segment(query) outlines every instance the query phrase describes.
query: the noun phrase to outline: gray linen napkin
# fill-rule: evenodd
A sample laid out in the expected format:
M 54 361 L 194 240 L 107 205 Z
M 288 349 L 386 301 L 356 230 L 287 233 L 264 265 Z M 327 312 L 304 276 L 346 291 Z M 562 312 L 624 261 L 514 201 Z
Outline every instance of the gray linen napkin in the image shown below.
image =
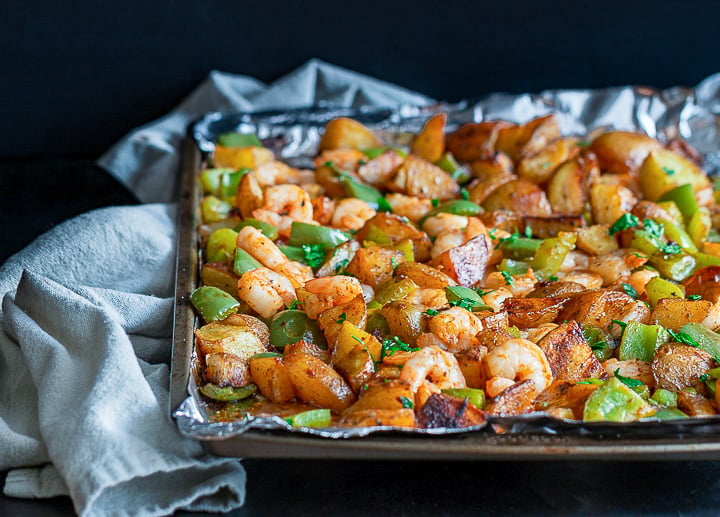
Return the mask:
M 168 415 L 168 385 L 175 250 L 175 207 L 165 204 L 96 210 L 61 224 L 12 257 L 0 270 L 0 319 L 4 332 L 0 332 L 0 469 L 10 469 L 3 492 L 15 497 L 47 497 L 70 494 L 77 512 L 82 515 L 162 515 L 181 509 L 200 511 L 227 511 L 244 503 L 246 474 L 237 460 L 208 457 L 197 443 L 180 436 Z M 179 163 L 179 148 L 188 123 L 209 110 L 227 111 L 295 107 L 329 103 L 340 106 L 426 104 L 429 98 L 314 60 L 268 87 L 251 78 L 215 72 L 172 113 L 128 135 L 99 161 L 146 203 L 171 201 Z

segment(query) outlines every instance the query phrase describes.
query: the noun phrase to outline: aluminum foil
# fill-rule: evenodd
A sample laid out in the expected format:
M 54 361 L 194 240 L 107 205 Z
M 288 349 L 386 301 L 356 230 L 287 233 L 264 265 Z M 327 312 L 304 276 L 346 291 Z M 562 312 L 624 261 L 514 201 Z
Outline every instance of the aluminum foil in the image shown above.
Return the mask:
M 685 139 L 704 156 L 704 170 L 713 175 L 720 175 L 720 73 L 707 78 L 694 88 L 676 87 L 661 91 L 646 87 L 622 87 L 599 90 L 555 90 L 534 94 L 495 94 L 482 99 L 451 104 L 439 103 L 428 107 L 406 106 L 384 109 L 375 108 L 351 109 L 328 106 L 288 111 L 231 114 L 209 113 L 194 124 L 192 134 L 199 149 L 206 153 L 212 152 L 217 135 L 231 131 L 254 132 L 285 161 L 296 167 L 312 167 L 322 129 L 329 120 L 339 116 L 352 117 L 374 129 L 388 145 L 407 145 L 414 134 L 419 131 L 428 117 L 437 112 L 448 113 L 448 129 L 452 130 L 465 123 L 499 119 L 522 123 L 539 116 L 555 113 L 562 134 L 582 136 L 611 129 L 641 131 L 664 142 L 677 137 Z M 252 430 L 282 431 L 338 439 L 359 437 L 378 432 L 419 435 L 443 435 L 461 433 L 508 433 L 575 434 L 600 437 L 666 437 L 683 438 L 701 435 L 720 434 L 720 417 L 660 421 L 650 420 L 631 423 L 587 422 L 556 419 L 542 413 L 502 417 L 489 415 L 486 424 L 469 428 L 403 429 L 382 427 L 309 429 L 292 427 L 280 417 L 253 417 L 227 422 L 212 422 L 206 405 L 198 396 L 195 381 L 191 378 L 188 388 L 188 397 L 173 414 L 181 432 L 198 440 L 222 439 Z

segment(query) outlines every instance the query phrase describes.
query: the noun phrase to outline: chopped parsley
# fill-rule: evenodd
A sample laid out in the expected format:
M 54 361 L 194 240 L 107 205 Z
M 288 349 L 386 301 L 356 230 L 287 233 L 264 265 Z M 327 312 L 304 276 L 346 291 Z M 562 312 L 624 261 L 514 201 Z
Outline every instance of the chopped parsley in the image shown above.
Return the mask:
M 622 283 L 621 285 L 623 289 L 626 294 L 636 300 L 639 296 L 639 294 L 636 290 L 632 285 L 626 283 Z
M 377 200 L 378 206 L 378 211 L 381 212 L 387 212 L 392 213 L 393 211 L 392 207 L 388 201 L 383 197 L 379 197 Z
M 351 337 L 360 343 L 364 345 L 364 341 L 362 339 L 355 335 L 351 335 Z
M 346 321 L 347 317 L 346 313 L 344 311 L 338 318 L 336 321 L 336 323 L 340 324 Z
M 541 165 L 541 169 L 545 169 L 551 165 L 551 163 L 550 162 L 546 162 L 542 164 Z
M 624 384 L 631 388 L 637 387 L 642 385 L 642 382 L 636 379 L 628 377 L 623 376 L 619 373 L 621 369 L 617 368 L 614 373 L 614 376 Z
M 403 408 L 413 409 L 414 405 L 412 401 L 408 398 L 404 396 L 399 397 L 399 398 Z
M 588 141 L 578 141 L 576 144 L 577 146 L 582 147 L 587 147 L 591 145 L 592 144 Z
M 438 313 L 438 311 L 433 309 L 427 309 L 425 312 L 425 314 L 432 317 L 437 315 Z
M 529 239 L 532 238 L 533 232 L 531 227 L 530 226 L 526 226 L 524 231 L 525 237 Z
M 675 170 L 665 166 L 663 166 L 662 169 L 667 175 L 671 176 L 675 174 Z
M 398 260 L 395 257 L 391 257 L 390 260 L 391 267 L 394 271 L 397 266 L 396 260 Z
M 408 344 L 403 342 L 399 337 L 393 335 L 393 338 L 384 339 L 382 343 L 382 347 L 380 359 L 380 363 L 384 359 L 382 358 L 394 355 L 395 352 L 399 351 L 408 352 L 413 352 L 421 349 L 418 347 L 412 347 Z
M 299 307 L 299 303 L 298 300 L 293 300 L 289 305 L 285 305 L 284 309 L 287 310 L 295 310 Z
M 451 178 L 456 181 L 461 178 L 465 175 L 465 171 L 459 168 L 454 170 L 451 174 Z
M 320 267 L 323 263 L 325 254 L 323 250 L 323 246 L 320 244 L 302 244 L 301 248 L 303 252 L 305 261 L 308 265 L 314 268 Z
M 496 233 L 497 229 L 497 228 L 493 228 L 488 231 L 489 236 L 490 236 L 492 240 L 497 239 Z
M 514 287 L 514 281 L 512 276 L 509 272 L 505 271 L 501 272 L 506 284 L 507 285 L 511 287 Z
M 645 231 L 656 237 L 661 238 L 664 232 L 664 225 L 656 222 L 650 219 L 645 219 L 643 223 Z
M 435 198 L 431 200 L 431 203 L 432 207 L 436 207 L 439 206 L 440 202 L 440 200 L 436 198 Z
M 621 231 L 638 226 L 640 223 L 639 219 L 635 216 L 629 213 L 625 213 L 613 223 L 609 229 L 608 234 L 613 235 Z
M 606 349 L 607 345 L 605 341 L 601 341 L 590 345 L 591 350 L 596 351 L 602 351 Z
M 687 298 L 688 300 L 695 301 L 701 300 L 703 298 L 699 295 L 688 295 Z
M 467 190 L 468 189 L 463 188 L 460 192 L 462 199 L 467 200 L 469 200 L 469 194 Z
M 627 323 L 622 321 L 613 319 L 610 323 L 615 324 L 619 326 L 623 332 L 627 326 Z
M 699 377 L 700 382 L 705 382 L 709 379 L 709 375 L 706 373 Z
M 460 298 L 456 300 L 449 301 L 449 305 L 452 307 L 457 306 L 467 310 L 470 310 L 477 305 L 477 301 L 471 300 L 467 298 Z
M 506 243 L 511 244 L 515 243 L 520 237 L 519 233 L 516 228 L 516 230 L 508 237 L 502 238 L 500 238 L 494 249 L 499 249 L 502 245 Z
M 668 244 L 662 249 L 662 253 L 667 254 L 677 254 L 681 253 L 682 249 L 679 244 L 672 242 Z
M 550 275 L 548 279 L 552 282 L 556 282 L 558 281 L 558 277 L 554 275 Z
M 350 261 L 349 259 L 341 259 L 335 266 L 334 270 L 337 274 L 338 273 L 342 271 L 346 268 Z
M 690 335 L 684 332 L 676 332 L 670 329 L 666 329 L 671 336 L 676 342 L 695 347 L 698 347 L 699 345 Z

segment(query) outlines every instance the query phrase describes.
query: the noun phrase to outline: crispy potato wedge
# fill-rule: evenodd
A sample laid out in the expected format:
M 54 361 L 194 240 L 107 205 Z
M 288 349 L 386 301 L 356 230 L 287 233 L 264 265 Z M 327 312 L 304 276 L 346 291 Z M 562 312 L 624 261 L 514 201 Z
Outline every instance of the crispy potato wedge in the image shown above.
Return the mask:
M 446 251 L 431 261 L 429 265 L 436 268 L 445 273 L 455 280 L 460 285 L 466 287 L 471 287 L 483 279 L 487 265 L 489 256 L 489 251 L 487 241 L 485 235 L 481 234 L 462 245 Z
M 596 160 L 587 155 L 575 158 L 560 165 L 550 179 L 547 186 L 547 196 L 554 213 L 569 215 L 579 215 L 583 213 L 588 199 L 588 186 L 594 183 L 599 175 L 599 169 Z
M 235 170 L 244 169 L 254 169 L 266 163 L 273 161 L 274 157 L 272 151 L 266 148 L 253 146 L 243 147 L 239 148 L 216 145 L 213 155 L 213 161 L 216 168 L 230 168 Z
M 546 147 L 549 143 L 562 137 L 554 114 L 548 115 L 536 118 L 520 126 L 505 126 L 499 131 L 495 146 L 498 151 L 503 152 L 517 162 L 524 156 L 532 156 L 536 154 Z
M 506 329 L 484 329 L 475 336 L 480 344 L 490 350 L 496 346 L 506 341 L 515 337 L 509 333 Z
M 526 156 L 521 158 L 518 164 L 517 173 L 519 177 L 533 182 L 539 184 L 543 183 L 550 179 L 559 165 L 568 160 L 572 160 L 579 152 L 579 148 L 576 144 L 575 139 L 567 138 L 559 138 L 537 153 L 531 156 Z
M 552 409 L 557 408 L 567 408 L 571 410 L 573 418 L 577 420 L 582 420 L 585 404 L 588 398 L 599 386 L 595 384 L 577 384 L 564 380 L 557 379 L 548 388 L 537 396 L 533 403 L 535 410 L 547 412 Z
M 617 291 L 601 290 L 593 290 L 576 294 L 567 302 L 555 321 L 559 323 L 566 321 L 575 320 L 579 323 L 605 328 L 611 327 L 611 331 L 616 337 L 620 332 L 620 328 L 613 324 L 612 320 L 625 321 L 629 318 L 642 323 L 647 323 L 650 319 L 650 310 L 642 302 L 635 300 L 626 294 Z
M 606 378 L 606 372 L 596 357 L 585 339 L 581 327 L 574 321 L 562 324 L 548 333 L 538 342 L 538 346 L 542 349 L 550 365 L 553 376 L 557 379 L 578 382 L 588 378 Z
M 517 179 L 517 176 L 513 174 L 506 174 L 484 179 L 479 179 L 472 182 L 467 188 L 470 202 L 471 201 L 481 206 L 492 193 L 505 184 L 513 181 Z
M 378 339 L 366 332 L 361 328 L 350 321 L 344 321 L 338 334 L 336 343 L 333 349 L 332 356 L 333 365 L 341 360 L 356 347 L 360 346 L 368 351 L 371 355 L 374 361 L 379 361 L 382 347 Z
M 378 156 L 359 166 L 357 170 L 358 176 L 366 182 L 372 185 L 380 185 L 391 179 L 397 168 L 405 161 L 403 157 L 393 150 L 387 150 Z
M 697 165 L 671 150 L 658 149 L 652 151 L 642 163 L 639 172 L 639 181 L 646 198 L 652 201 L 657 200 L 664 193 L 678 186 L 686 184 L 692 185 L 696 195 L 701 192 L 711 187 L 709 179 Z
M 363 386 L 368 382 L 376 371 L 375 362 L 368 349 L 362 344 L 356 342 L 353 348 L 338 359 L 333 361 L 333 365 L 336 371 L 342 375 L 347 381 L 354 393 L 358 394 Z
M 415 428 L 415 415 L 413 410 L 404 408 L 395 410 L 383 409 L 374 409 L 353 411 L 345 414 L 339 422 L 339 426 L 360 427 L 387 426 L 401 428 Z
M 392 243 L 396 244 L 404 240 L 409 239 L 413 242 L 415 260 L 422 262 L 429 260 L 432 243 L 426 233 L 420 230 L 406 219 L 395 214 L 384 212 L 379 212 L 374 216 L 366 221 L 365 225 L 356 234 L 355 238 L 361 242 L 367 239 L 372 225 L 390 237 Z
M 263 205 L 263 191 L 254 174 L 252 173 L 246 173 L 241 179 L 236 192 L 235 201 L 235 207 L 239 209 L 244 219 L 252 216 L 252 212 Z
M 662 149 L 661 143 L 644 134 L 624 131 L 612 131 L 602 134 L 593 140 L 590 149 L 597 156 L 600 168 L 604 171 L 615 174 L 621 174 L 636 173 L 647 156 L 653 151 Z
M 204 354 L 222 353 L 231 354 L 246 361 L 255 354 L 265 352 L 266 350 L 265 346 L 259 337 L 247 326 L 232 325 L 219 322 L 213 322 L 199 328 L 195 331 L 196 347 Z
M 316 344 L 302 340 L 300 341 L 286 346 L 283 350 L 283 355 L 287 356 L 294 353 L 304 353 L 312 356 L 329 365 L 331 359 L 331 355 L 329 350 L 322 348 Z
M 219 323 L 247 328 L 258 338 L 266 349 L 270 349 L 269 336 L 269 327 L 263 321 L 256 317 L 245 314 L 236 313 L 228 316 L 226 319 L 219 321 Z
M 625 212 L 630 212 L 638 200 L 629 189 L 618 185 L 610 185 L 602 183 L 595 183 L 590 190 L 590 199 L 592 210 L 593 219 L 596 224 L 604 224 L 611 225 L 617 221 Z
M 659 300 L 651 314 L 650 321 L 654 324 L 658 324 L 670 330 L 677 331 L 684 325 L 691 322 L 700 323 L 707 317 L 712 304 L 708 301 L 704 300 L 695 301 L 678 298 L 664 298 Z
M 505 176 L 512 175 L 514 171 L 514 165 L 512 160 L 506 154 L 499 153 L 487 158 L 475 160 L 470 163 L 470 169 L 473 176 L 482 181 L 486 181 Z
M 497 228 L 512 233 L 516 230 L 520 229 L 523 225 L 523 219 L 517 214 L 512 213 L 506 210 L 497 210 L 495 211 L 491 211 L 480 214 L 478 218 L 483 222 L 487 228 Z
M 401 279 L 408 278 L 417 284 L 419 288 L 438 289 L 442 289 L 447 286 L 456 286 L 457 282 L 446 274 L 434 268 L 419 262 L 402 262 L 395 270 L 395 279 Z
M 354 298 L 354 299 L 323 311 L 318 318 L 318 323 L 323 330 L 326 337 L 327 342 L 332 349 L 341 330 L 343 322 L 347 321 L 357 327 L 364 328 L 367 320 L 367 308 L 361 294 Z
M 495 151 L 495 144 L 500 130 L 503 128 L 513 126 L 509 123 L 500 121 L 486 121 L 478 123 L 469 123 L 462 126 L 454 132 L 446 135 L 446 147 L 454 156 L 458 160 L 464 162 L 470 162 L 481 159 L 486 159 L 496 154 Z
M 544 191 L 537 185 L 529 181 L 521 179 L 517 179 L 505 183 L 494 190 L 486 197 L 482 203 L 482 207 L 486 210 L 491 211 L 505 209 L 523 216 L 549 216 L 552 211 L 549 201 Z
M 383 284 L 392 278 L 394 267 L 406 260 L 403 251 L 380 246 L 369 246 L 367 247 L 358 249 L 350 263 L 345 268 L 347 272 L 355 276 L 361 283 L 368 284 L 375 290 Z
M 339 117 L 330 121 L 326 126 L 325 131 L 319 143 L 318 147 L 319 151 L 337 149 L 353 149 L 360 150 L 381 147 L 383 142 L 367 127 L 353 119 L 343 117 Z
M 709 400 L 701 395 L 684 391 L 678 391 L 678 409 L 679 409 L 692 417 L 708 417 L 715 416 L 717 412 Z
M 445 128 L 447 117 L 446 113 L 439 113 L 432 116 L 425 124 L 422 130 L 413 140 L 411 147 L 411 153 L 429 162 L 434 163 L 440 160 L 445 150 Z
M 715 303 L 720 299 L 720 266 L 709 266 L 700 269 L 683 281 L 686 296 L 700 296 L 704 300 Z
M 584 286 L 575 282 L 563 281 L 551 282 L 550 281 L 536 283 L 534 289 L 526 295 L 526 298 L 538 298 L 561 297 L 567 295 L 583 292 L 587 290 Z
M 271 401 L 277 403 L 283 403 L 292 400 L 295 396 L 293 386 L 281 357 L 252 357 L 248 363 L 253 382 L 257 385 L 261 393 Z
M 509 298 L 504 301 L 503 308 L 507 312 L 510 325 L 514 325 L 520 328 L 537 327 L 542 324 L 554 322 L 564 306 L 571 298 L 570 295 L 550 298 Z
M 253 381 L 249 371 L 247 359 L 230 354 L 224 353 L 210 353 L 204 356 L 205 367 L 204 372 L 204 377 L 206 381 L 221 386 L 242 387 Z
M 409 303 L 402 301 L 395 301 L 387 304 L 381 309 L 382 314 L 385 318 L 388 324 L 391 334 L 397 336 L 404 342 L 414 346 L 419 336 L 427 330 L 428 317 L 423 306 Z
M 664 344 L 657 349 L 651 364 L 653 374 L 657 387 L 675 391 L 690 387 L 697 389 L 704 383 L 700 379 L 714 364 L 712 356 L 699 348 L 685 345 L 673 344 Z
M 534 381 L 527 379 L 516 383 L 503 391 L 498 395 L 492 399 L 486 407 L 487 414 L 502 416 L 516 415 L 531 412 L 533 408 L 533 401 L 537 395 L 537 391 Z
M 386 187 L 390 190 L 425 199 L 436 199 L 444 200 L 456 197 L 460 193 L 460 188 L 456 181 L 452 179 L 450 175 L 435 165 L 414 155 L 409 155 L 403 163 L 398 168 L 393 178 L 386 183 Z
M 300 352 L 286 355 L 283 360 L 297 396 L 302 401 L 322 407 L 330 409 L 339 415 L 355 401 L 355 396 L 346 381 L 330 366 L 319 359 L 305 353 Z
M 439 393 L 435 393 L 430 396 L 417 413 L 416 420 L 418 427 L 427 428 L 458 428 L 469 427 L 481 424 L 485 422 L 485 417 L 483 412 L 468 402 L 468 399 L 462 399 Z
M 390 379 L 386 382 L 383 380 L 376 382 L 374 381 L 367 384 L 367 388 L 363 387 L 360 392 L 358 400 L 347 410 L 345 414 L 349 414 L 360 411 L 375 410 L 392 410 L 396 411 L 404 408 L 408 405 L 406 400 L 413 401 L 413 394 L 409 384 L 403 380 L 397 379 Z
M 522 216 L 523 225 L 519 229 L 524 232 L 529 227 L 532 231 L 533 237 L 542 239 L 556 237 L 561 232 L 574 232 L 586 226 L 584 218 L 580 216 L 556 215 L 538 217 L 536 216 Z
M 577 233 L 576 247 L 580 250 L 593 256 L 604 255 L 616 251 L 619 247 L 616 239 L 608 233 L 609 229 L 609 224 L 597 224 L 585 228 L 579 229 Z
M 465 379 L 468 387 L 473 388 L 484 388 L 485 384 L 485 369 L 483 364 L 483 360 L 486 355 L 488 350 L 486 346 L 479 345 L 468 348 L 457 354 L 456 358 Z

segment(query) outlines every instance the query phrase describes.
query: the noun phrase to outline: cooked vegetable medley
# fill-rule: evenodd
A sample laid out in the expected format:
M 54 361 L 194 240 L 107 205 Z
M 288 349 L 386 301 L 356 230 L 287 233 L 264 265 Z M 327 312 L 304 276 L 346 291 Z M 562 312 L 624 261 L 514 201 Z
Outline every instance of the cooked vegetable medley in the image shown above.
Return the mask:
M 320 143 L 314 170 L 297 170 L 281 162 L 253 135 L 230 134 L 220 137 L 211 167 L 202 172 L 202 286 L 190 297 L 204 323 L 196 332 L 196 349 L 203 375 L 202 395 L 218 404 L 235 404 L 244 414 L 280 416 L 296 427 L 353 426 L 464 427 L 482 424 L 487 416 L 542 412 L 561 419 L 624 422 L 713 416 L 720 403 L 720 246 L 720 205 L 697 152 L 681 140 L 663 144 L 643 134 L 611 131 L 586 141 L 561 135 L 553 115 L 518 125 L 497 120 L 468 124 L 446 133 L 446 115 L 438 114 L 429 119 L 409 148 L 386 147 L 379 137 L 357 121 L 340 117 L 328 123 Z

